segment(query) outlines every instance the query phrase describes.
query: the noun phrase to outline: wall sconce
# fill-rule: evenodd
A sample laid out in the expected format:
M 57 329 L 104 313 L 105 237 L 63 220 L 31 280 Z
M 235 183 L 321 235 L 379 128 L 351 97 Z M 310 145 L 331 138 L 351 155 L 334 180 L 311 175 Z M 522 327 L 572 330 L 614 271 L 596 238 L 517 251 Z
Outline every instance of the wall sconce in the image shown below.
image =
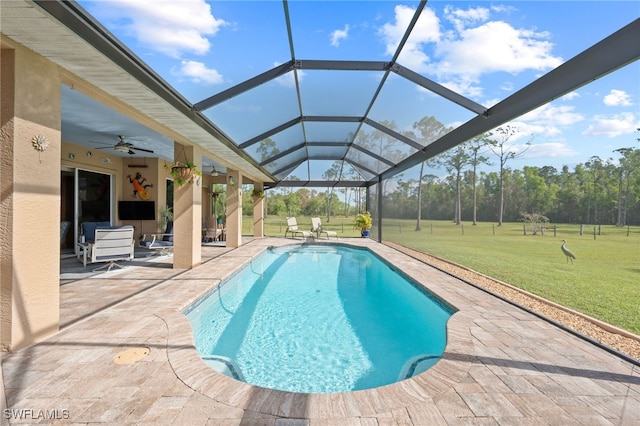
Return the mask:
M 214 165 L 212 165 L 212 171 L 210 172 L 210 176 L 215 177 L 217 177 L 219 174 Z
M 236 183 L 234 178 L 232 177 L 234 176 L 229 176 L 228 180 L 230 185 L 234 187 Z

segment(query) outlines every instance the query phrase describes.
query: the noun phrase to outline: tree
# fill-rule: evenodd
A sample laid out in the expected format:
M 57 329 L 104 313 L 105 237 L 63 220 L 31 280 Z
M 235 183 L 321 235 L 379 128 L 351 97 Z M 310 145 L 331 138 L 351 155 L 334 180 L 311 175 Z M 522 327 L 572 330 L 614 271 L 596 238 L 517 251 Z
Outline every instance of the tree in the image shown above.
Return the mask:
M 276 143 L 273 139 L 269 138 L 265 138 L 259 142 L 258 147 L 256 151 L 260 156 L 260 161 L 263 162 L 272 157 L 276 155 L 280 152 L 276 145 Z M 268 206 L 268 201 L 266 191 L 263 201 L 265 216 L 266 217 L 269 211 Z M 271 162 L 270 167 L 274 168 L 277 162 Z
M 640 174 L 640 150 L 632 148 L 621 148 L 614 151 L 622 154 L 617 170 L 618 172 L 618 187 L 617 210 L 617 217 L 616 226 L 626 226 L 626 221 L 627 211 L 632 194 L 630 190 L 631 185 L 634 180 L 639 178 L 636 176 Z
M 430 168 L 435 166 L 435 160 L 431 159 L 425 161 L 421 163 L 420 174 L 417 188 L 416 192 L 417 200 L 417 210 L 416 231 L 421 231 L 421 226 L 420 224 L 422 216 L 422 185 L 425 180 L 428 182 L 436 176 L 432 175 L 424 175 L 424 167 L 425 165 Z
M 323 173 L 322 178 L 328 181 L 334 181 L 338 180 L 341 172 L 342 165 L 342 161 L 334 161 L 331 167 Z M 334 198 L 334 186 L 327 187 L 327 194 L 326 198 L 327 204 L 326 203 L 327 223 L 331 222 L 330 221 L 331 211 L 331 204 Z
M 607 192 L 610 192 L 609 186 L 610 184 L 610 175 L 615 174 L 612 164 L 607 161 L 603 161 L 599 156 L 592 156 L 585 164 L 584 170 L 585 184 L 587 191 L 587 223 L 592 216 L 592 224 L 602 223 L 605 219 L 605 213 L 601 208 L 607 205 Z M 594 214 L 591 216 L 591 211 Z
M 557 222 L 564 222 L 575 223 L 580 222 L 580 215 L 581 213 L 580 204 L 582 193 L 581 189 L 582 187 L 578 178 L 578 173 L 570 173 L 568 166 L 565 165 L 557 178 L 558 183 L 557 202 L 557 206 L 555 210 L 555 215 L 551 217 L 552 221 Z
M 525 166 L 523 172 L 524 180 L 525 202 L 522 206 L 531 216 L 538 215 L 548 220 L 545 216 L 552 208 L 555 203 L 558 190 L 558 184 L 547 182 L 542 174 L 551 170 L 542 168 Z M 527 219 L 525 213 L 521 214 Z M 536 230 L 534 227 L 534 234 Z
M 455 187 L 455 198 L 454 221 L 458 226 L 461 222 L 461 181 L 462 171 L 465 166 L 469 164 L 470 160 L 470 156 L 465 146 L 464 145 L 460 145 L 444 153 L 439 158 L 439 164 L 445 167 L 448 173 L 454 173 Z
M 297 192 L 291 192 L 282 197 L 286 207 L 287 216 L 291 217 L 299 214 L 300 210 L 300 198 Z
M 420 133 L 420 140 L 425 146 L 445 135 L 449 130 L 433 116 L 424 117 L 419 121 L 413 124 L 413 128 Z M 416 232 L 421 229 L 420 225 L 421 213 L 422 185 L 425 162 L 421 162 L 420 171 L 418 182 L 417 203 L 418 201 Z
M 521 213 L 524 223 L 530 225 L 532 234 L 534 236 L 538 234 L 538 232 L 544 229 L 545 224 L 549 222 L 549 219 L 545 216 L 541 214 L 537 213 L 528 213 L 524 212 Z
M 491 164 L 488 157 L 484 156 L 481 150 L 486 147 L 489 143 L 488 139 L 486 135 L 481 135 L 470 140 L 467 145 L 470 155 L 469 163 L 472 167 L 472 201 L 473 205 L 472 212 L 472 219 L 473 225 L 477 225 L 477 170 L 478 166 L 485 164 L 489 165 Z
M 489 148 L 499 159 L 499 181 L 500 193 L 498 219 L 498 226 L 502 226 L 504 211 L 504 176 L 506 164 L 509 160 L 521 157 L 527 151 L 531 144 L 530 141 L 526 143 L 527 147 L 521 151 L 517 151 L 509 141 L 519 131 L 515 128 L 508 125 L 504 127 L 498 127 L 494 132 L 489 132 L 489 138 L 494 137 L 498 139 L 487 139 Z

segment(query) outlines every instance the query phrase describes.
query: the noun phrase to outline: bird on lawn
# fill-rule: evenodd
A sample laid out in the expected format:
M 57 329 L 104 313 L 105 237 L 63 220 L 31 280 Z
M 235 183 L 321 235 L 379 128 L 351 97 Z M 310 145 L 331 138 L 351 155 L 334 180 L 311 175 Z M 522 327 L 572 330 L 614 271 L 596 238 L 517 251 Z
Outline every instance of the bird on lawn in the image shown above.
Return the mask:
M 573 263 L 573 259 L 576 259 L 576 257 L 574 253 L 569 249 L 566 246 L 566 240 L 562 240 L 562 244 L 561 249 L 562 251 L 565 255 L 568 263 L 570 259 L 572 264 Z

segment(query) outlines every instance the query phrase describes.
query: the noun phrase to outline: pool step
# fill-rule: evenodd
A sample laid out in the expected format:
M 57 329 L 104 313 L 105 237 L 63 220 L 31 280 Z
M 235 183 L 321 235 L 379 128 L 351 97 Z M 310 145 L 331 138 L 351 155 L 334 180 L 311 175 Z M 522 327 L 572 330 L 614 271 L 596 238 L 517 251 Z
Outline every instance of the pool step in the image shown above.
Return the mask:
M 419 374 L 425 371 L 434 365 L 441 357 L 437 355 L 426 354 L 422 354 L 411 358 L 406 362 L 401 371 L 398 377 L 398 381 L 404 380 Z
M 202 356 L 203 360 L 207 363 L 208 366 L 221 373 L 227 376 L 235 379 L 241 381 L 245 381 L 240 369 L 234 361 L 230 358 L 219 355 L 206 355 Z

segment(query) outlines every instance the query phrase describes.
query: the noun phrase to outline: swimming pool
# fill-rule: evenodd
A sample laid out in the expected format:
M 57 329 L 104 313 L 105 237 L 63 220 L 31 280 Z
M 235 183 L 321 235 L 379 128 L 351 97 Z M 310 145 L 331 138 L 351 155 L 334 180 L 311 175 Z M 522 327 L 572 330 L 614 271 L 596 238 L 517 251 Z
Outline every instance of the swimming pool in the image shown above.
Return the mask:
M 197 351 L 211 367 L 230 376 L 254 385 L 293 392 L 329 393 L 373 388 L 405 379 L 426 370 L 438 360 L 446 343 L 445 325 L 454 310 L 406 278 L 368 250 L 337 245 L 294 245 L 266 251 L 217 289 L 184 311 L 193 327 Z

